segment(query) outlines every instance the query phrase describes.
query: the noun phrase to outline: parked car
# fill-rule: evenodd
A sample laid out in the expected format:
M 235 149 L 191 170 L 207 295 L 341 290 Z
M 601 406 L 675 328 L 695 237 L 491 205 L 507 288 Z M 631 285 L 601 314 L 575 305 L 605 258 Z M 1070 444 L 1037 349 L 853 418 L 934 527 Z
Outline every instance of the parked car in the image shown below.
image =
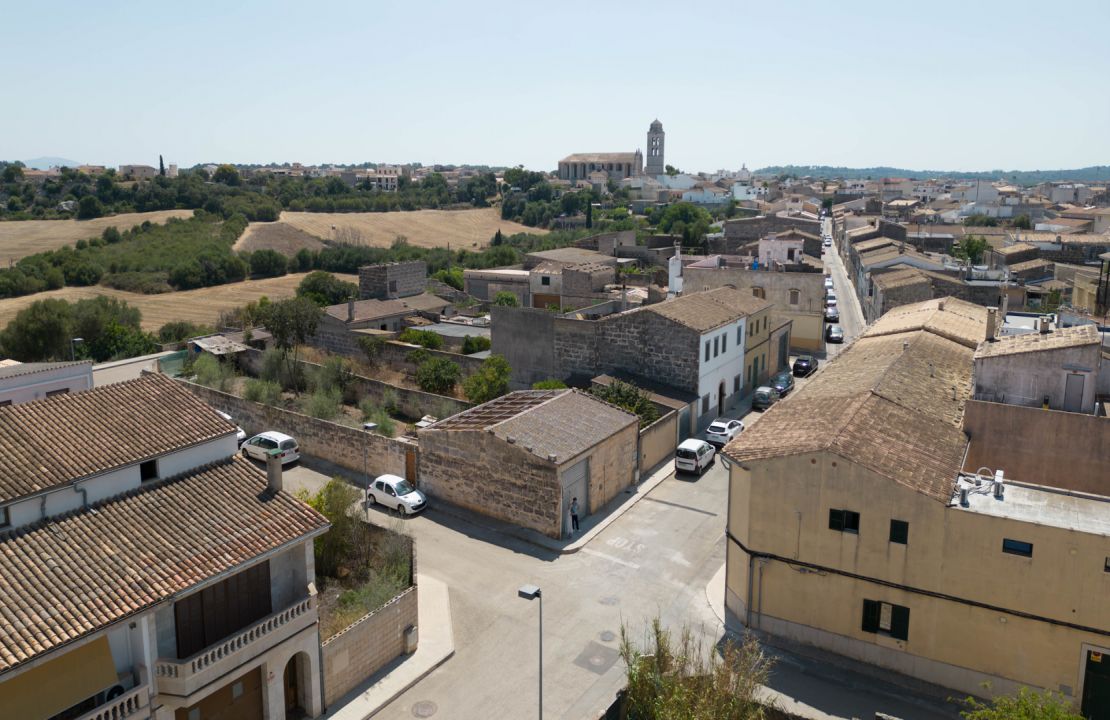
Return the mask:
M 419 490 L 415 488 L 405 479 L 395 475 L 385 474 L 375 479 L 367 488 L 367 505 L 380 504 L 387 508 L 397 510 L 400 514 L 412 515 L 426 508 L 427 502 L 426 496 Z
M 834 304 L 837 299 L 837 295 L 834 289 L 830 287 L 826 291 L 826 301 L 832 300 Z
M 827 291 L 833 289 L 833 282 L 830 276 L 826 276 L 824 279 L 824 286 Z
M 844 334 L 842 328 L 838 325 L 835 324 L 826 326 L 825 336 L 826 342 L 839 344 L 844 342 Z
M 676 472 L 687 472 L 701 475 L 712 463 L 715 455 L 715 451 L 712 445 L 705 441 L 690 438 L 682 442 L 676 450 L 675 463 Z
M 283 465 L 300 459 L 299 447 L 295 439 L 282 433 L 274 431 L 265 431 L 244 442 L 241 447 L 241 451 L 244 457 L 265 461 L 272 450 L 280 451 L 279 457 Z
M 732 419 L 719 418 L 711 423 L 708 427 L 707 432 L 707 441 L 716 447 L 722 447 L 731 440 L 745 428 L 741 421 Z
M 795 384 L 791 370 L 783 370 L 774 376 L 771 381 L 771 386 L 779 392 L 780 398 L 785 396 L 793 389 Z
M 829 323 L 838 323 L 840 318 L 839 312 L 837 306 L 827 307 L 825 313 L 825 321 Z
M 833 243 L 831 238 L 827 237 L 826 237 L 823 242 L 823 247 L 827 248 L 831 247 Z
M 230 415 L 222 411 L 216 410 L 217 413 L 231 424 L 236 426 L 237 431 L 236 436 L 237 442 L 240 447 L 246 439 L 246 434 L 242 427 L 237 425 Z
M 780 394 L 773 386 L 761 386 L 756 389 L 753 395 L 752 409 L 762 411 L 767 409 L 780 399 Z
M 836 298 L 826 298 L 825 304 L 826 310 L 837 307 L 837 302 Z
M 792 372 L 795 377 L 806 377 L 815 372 L 818 366 L 818 360 L 812 356 L 806 355 L 802 355 L 797 358 L 793 365 Z

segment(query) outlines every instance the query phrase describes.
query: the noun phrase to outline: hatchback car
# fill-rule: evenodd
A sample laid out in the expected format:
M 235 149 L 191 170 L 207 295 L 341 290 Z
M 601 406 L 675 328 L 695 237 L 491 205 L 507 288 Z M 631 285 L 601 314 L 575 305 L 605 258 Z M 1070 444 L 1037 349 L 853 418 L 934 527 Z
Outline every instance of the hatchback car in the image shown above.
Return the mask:
M 797 358 L 793 365 L 792 370 L 794 377 L 806 377 L 815 372 L 818 366 L 818 360 L 812 356 L 802 355 Z
M 827 292 L 833 288 L 833 282 L 831 277 L 826 276 L 824 279 L 824 286 Z
M 240 447 L 246 439 L 246 434 L 242 427 L 237 425 L 230 415 L 222 411 L 216 410 L 217 413 L 231 424 L 236 426 L 237 431 L 236 436 L 237 442 Z
M 762 411 L 767 409 L 780 399 L 780 394 L 773 386 L 761 386 L 755 390 L 753 396 L 752 409 Z
M 832 239 L 826 237 L 823 242 L 823 247 L 828 248 L 832 246 Z
M 376 479 L 367 487 L 367 505 L 380 504 L 387 508 L 396 510 L 402 514 L 411 515 L 424 510 L 427 504 L 426 496 L 419 490 L 415 488 L 405 479 L 395 475 L 383 474 Z
M 716 447 L 722 447 L 731 440 L 745 428 L 742 421 L 719 418 L 711 423 L 707 429 L 707 441 Z
M 295 439 L 282 433 L 274 431 L 266 431 L 255 436 L 244 442 L 241 448 L 242 456 L 262 461 L 266 461 L 271 451 L 278 451 L 282 465 L 299 460 L 299 447 Z
M 828 325 L 825 332 L 825 338 L 827 342 L 838 344 L 844 342 L 844 334 L 842 328 L 838 325 L 832 324 L 834 325 Z
M 838 323 L 840 318 L 839 312 L 837 307 L 834 306 L 826 308 L 824 317 L 826 322 L 831 323 Z
M 784 370 L 774 376 L 770 383 L 773 388 L 779 392 L 780 398 L 785 396 L 793 389 L 795 384 L 792 372 L 788 370 Z
M 675 465 L 676 472 L 686 472 L 701 475 L 712 464 L 715 454 L 714 448 L 707 442 L 691 438 L 682 442 L 676 450 Z

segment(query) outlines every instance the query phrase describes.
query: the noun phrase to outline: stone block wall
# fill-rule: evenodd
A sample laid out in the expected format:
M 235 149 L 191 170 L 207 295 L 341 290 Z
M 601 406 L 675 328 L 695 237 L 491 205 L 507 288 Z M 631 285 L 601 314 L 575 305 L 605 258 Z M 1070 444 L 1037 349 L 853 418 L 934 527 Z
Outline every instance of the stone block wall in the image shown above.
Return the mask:
M 363 336 L 351 332 L 345 323 L 329 315 L 325 315 L 320 320 L 317 326 L 316 332 L 309 340 L 309 344 L 333 354 L 338 354 L 350 356 L 360 356 L 364 354 L 358 343 L 358 339 Z
M 492 434 L 476 430 L 439 430 L 432 428 L 418 431 L 422 449 L 419 485 L 430 497 L 443 500 L 457 506 L 557 538 L 561 529 L 561 490 L 555 466 L 536 457 L 523 449 L 498 438 Z
M 283 409 L 261 404 L 184 380 L 178 380 L 193 394 L 211 406 L 227 413 L 247 432 L 248 436 L 267 430 L 276 430 L 296 438 L 302 453 L 323 459 L 359 474 L 366 472 L 371 475 L 392 474 L 406 477 L 406 457 L 411 454 L 418 468 L 419 450 L 418 444 L 406 438 L 390 438 Z
M 557 317 L 552 325 L 554 330 L 552 349 L 554 364 L 554 377 L 565 379 L 571 376 L 592 377 L 597 374 L 601 364 L 598 352 L 598 330 L 602 321 L 588 321 Z
M 420 347 L 397 341 L 387 341 L 381 347 L 379 361 L 394 370 L 412 374 L 416 369 L 416 365 L 409 360 L 409 355 Z M 461 372 L 461 379 L 468 377 L 478 371 L 483 363 L 483 359 L 451 351 L 426 349 L 430 356 L 445 358 L 459 365 Z M 461 349 L 462 338 L 445 338 L 446 342 L 456 342 Z
M 769 234 L 787 231 L 793 227 L 801 231 L 820 236 L 820 225 L 818 221 L 800 217 L 782 217 L 774 215 L 725 221 L 724 226 L 724 233 L 726 240 L 756 240 Z
M 359 299 L 391 299 L 407 297 L 424 293 L 427 274 L 427 267 L 425 261 L 409 261 L 365 266 L 359 268 Z
M 615 268 L 590 264 L 575 266 L 570 266 L 563 269 L 562 278 L 562 292 L 564 296 L 587 298 L 597 293 L 603 292 L 606 284 L 612 284 L 616 282 L 616 273 Z
M 667 385 L 694 393 L 698 393 L 700 334 L 651 312 L 640 311 L 611 316 L 598 321 L 598 338 L 596 344 L 598 360 L 594 374 L 616 370 L 623 370 Z
M 405 633 L 408 628 L 418 626 L 418 587 L 413 585 L 379 609 L 365 616 L 344 630 L 320 643 L 324 678 L 324 704 L 329 707 L 393 660 L 405 652 Z
M 534 382 L 557 377 L 554 359 L 554 325 L 556 317 L 553 313 L 540 309 L 493 306 L 491 310 L 491 353 L 503 355 L 512 369 L 511 389 L 529 389 Z

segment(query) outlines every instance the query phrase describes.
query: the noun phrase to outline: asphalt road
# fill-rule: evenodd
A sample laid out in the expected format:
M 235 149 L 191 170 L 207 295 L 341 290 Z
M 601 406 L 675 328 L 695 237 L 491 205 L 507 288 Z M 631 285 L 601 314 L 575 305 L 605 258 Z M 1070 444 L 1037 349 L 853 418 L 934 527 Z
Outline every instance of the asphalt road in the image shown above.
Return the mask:
M 866 327 L 859 301 L 842 259 L 835 246 L 825 249 L 823 254 L 826 270 L 832 278 L 840 316 L 840 325 L 845 335 L 845 341 L 843 345 L 826 344 L 828 358 L 832 359 L 864 331 Z M 823 224 L 823 232 L 832 233 L 832 219 L 824 219 Z

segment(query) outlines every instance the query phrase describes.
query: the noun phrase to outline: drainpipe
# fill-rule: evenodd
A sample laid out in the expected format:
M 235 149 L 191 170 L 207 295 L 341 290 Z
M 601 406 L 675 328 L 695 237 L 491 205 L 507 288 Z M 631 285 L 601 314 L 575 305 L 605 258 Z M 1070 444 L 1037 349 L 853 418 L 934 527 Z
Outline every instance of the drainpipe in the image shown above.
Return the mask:
M 47 493 L 45 493 L 41 496 L 40 509 L 40 520 L 45 520 L 47 516 L 46 513 L 46 509 Z
M 72 487 L 75 492 L 80 492 L 82 495 L 82 509 L 86 509 L 88 506 L 87 489 L 75 483 Z
M 754 569 L 754 556 L 749 552 L 748 586 L 746 609 L 746 617 L 745 624 L 749 629 L 751 626 L 752 602 L 753 586 L 752 588 Z

